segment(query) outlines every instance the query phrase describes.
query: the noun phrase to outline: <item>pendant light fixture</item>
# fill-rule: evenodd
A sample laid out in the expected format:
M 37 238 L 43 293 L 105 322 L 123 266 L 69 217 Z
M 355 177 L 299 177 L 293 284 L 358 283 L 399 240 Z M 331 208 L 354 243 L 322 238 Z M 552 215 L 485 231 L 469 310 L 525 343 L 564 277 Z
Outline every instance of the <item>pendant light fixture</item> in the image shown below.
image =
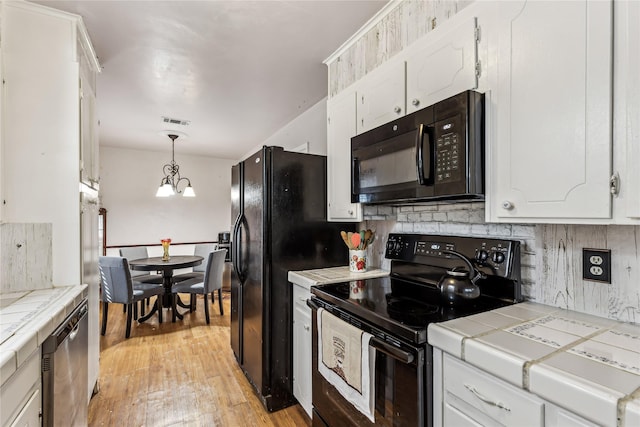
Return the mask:
M 195 193 L 189 179 L 185 177 L 181 177 L 179 170 L 179 166 L 175 161 L 175 141 L 179 136 L 176 134 L 168 134 L 167 136 L 172 140 L 172 158 L 171 163 L 165 164 L 163 167 L 164 178 L 162 178 L 161 183 L 156 193 L 156 197 L 167 197 L 182 193 L 183 197 L 195 197 Z M 180 181 L 186 181 L 186 186 L 183 190 L 179 190 Z

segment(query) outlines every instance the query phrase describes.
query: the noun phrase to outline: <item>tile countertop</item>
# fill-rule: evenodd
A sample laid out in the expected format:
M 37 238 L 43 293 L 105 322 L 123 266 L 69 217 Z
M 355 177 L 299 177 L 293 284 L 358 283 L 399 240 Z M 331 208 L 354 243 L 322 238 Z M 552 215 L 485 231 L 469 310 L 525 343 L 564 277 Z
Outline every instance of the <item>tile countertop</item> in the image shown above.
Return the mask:
M 312 286 L 324 284 L 344 282 L 356 280 L 360 280 L 388 276 L 390 271 L 383 270 L 378 268 L 370 268 L 366 270 L 368 271 L 355 273 L 349 271 L 349 266 L 336 267 L 298 271 L 288 271 L 288 281 L 304 287 L 308 289 Z
M 638 408 L 640 393 L 640 325 L 620 322 L 530 302 L 525 302 L 478 314 L 437 324 L 429 324 L 428 339 L 430 344 L 516 386 L 529 391 L 555 404 L 602 425 L 617 425 L 619 416 L 626 412 L 629 419 L 640 419 Z
M 87 295 L 87 285 L 72 285 L 55 287 L 47 289 L 0 294 L 0 385 L 4 383 L 44 341 L 66 317 Z

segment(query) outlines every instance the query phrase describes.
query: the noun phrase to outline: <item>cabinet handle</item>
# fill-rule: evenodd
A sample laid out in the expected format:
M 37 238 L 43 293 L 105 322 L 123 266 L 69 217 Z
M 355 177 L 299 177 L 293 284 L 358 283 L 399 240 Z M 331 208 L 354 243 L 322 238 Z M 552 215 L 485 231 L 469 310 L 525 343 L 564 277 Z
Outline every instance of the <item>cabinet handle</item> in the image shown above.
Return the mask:
M 419 99 L 415 99 L 415 97 L 412 101 L 412 105 L 414 106 L 418 106 L 420 104 L 420 100 Z
M 502 204 L 502 208 L 506 210 L 510 210 L 513 209 L 514 206 L 513 205 L 510 201 L 503 201 Z
M 310 325 L 306 324 L 302 327 L 307 331 L 311 330 L 310 329 Z
M 473 386 L 466 384 L 463 385 L 474 395 L 479 399 L 485 403 L 496 407 L 504 410 L 510 413 L 510 409 L 507 407 L 501 402 L 495 402 L 484 396 L 479 392 Z
M 306 302 L 307 298 L 305 297 L 299 297 L 299 300 L 303 302 Z
M 354 212 L 353 210 L 348 210 L 348 212 L 347 212 L 349 216 L 353 216 Z
M 398 114 L 401 113 L 402 109 L 400 108 L 402 107 L 396 106 L 393 111 Z

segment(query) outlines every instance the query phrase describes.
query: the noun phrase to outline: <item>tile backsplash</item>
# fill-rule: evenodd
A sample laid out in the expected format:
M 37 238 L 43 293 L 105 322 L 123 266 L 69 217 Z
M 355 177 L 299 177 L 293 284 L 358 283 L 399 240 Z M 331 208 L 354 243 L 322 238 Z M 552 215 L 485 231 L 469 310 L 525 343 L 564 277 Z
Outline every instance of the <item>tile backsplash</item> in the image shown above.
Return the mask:
M 51 288 L 52 284 L 52 225 L 48 223 L 1 223 L 0 228 L 0 293 Z
M 526 299 L 549 305 L 622 321 L 640 323 L 640 226 L 549 225 L 545 224 L 509 224 L 485 223 L 484 202 L 419 205 L 398 207 L 369 205 L 364 207 L 364 227 L 376 230 L 378 239 L 371 248 L 369 255 L 373 264 L 389 269 L 389 261 L 384 259 L 385 239 L 389 232 L 477 236 L 481 237 L 492 236 L 521 241 L 522 291 Z M 582 280 L 582 248 L 612 249 L 612 285 Z

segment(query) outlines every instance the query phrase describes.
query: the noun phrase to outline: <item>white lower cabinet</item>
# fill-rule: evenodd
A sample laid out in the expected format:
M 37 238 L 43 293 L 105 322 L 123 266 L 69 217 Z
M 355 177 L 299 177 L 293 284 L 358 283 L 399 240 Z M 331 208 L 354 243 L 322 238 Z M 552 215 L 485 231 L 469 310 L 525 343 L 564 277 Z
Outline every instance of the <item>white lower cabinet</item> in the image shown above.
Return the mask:
M 537 397 L 491 376 L 455 358 L 445 355 L 443 362 L 444 380 L 443 389 L 444 403 L 450 406 L 480 425 L 544 426 L 544 402 Z M 447 418 L 447 414 L 451 411 L 444 411 L 444 425 L 456 425 Z
M 594 424 L 578 415 L 551 403 L 527 391 L 506 382 L 438 349 L 434 349 L 434 426 L 450 427 L 473 426 L 509 426 L 594 427 Z
M 41 425 L 40 415 L 41 413 L 41 391 L 39 386 L 33 392 L 25 405 L 15 419 L 11 424 L 11 427 L 35 427 Z
M 312 368 L 311 363 L 312 356 L 311 317 L 311 309 L 306 305 L 306 301 L 311 295 L 309 290 L 301 286 L 293 285 L 293 296 L 294 302 L 293 323 L 293 394 L 308 415 L 312 417 L 312 381 L 311 372 Z
M 0 389 L 0 426 L 37 426 L 41 425 L 40 417 L 41 407 L 41 371 L 40 367 L 41 355 L 41 349 L 39 346 L 19 368 L 2 385 Z
M 597 425 L 573 413 L 547 402 L 545 405 L 545 426 L 552 427 L 596 427 Z

